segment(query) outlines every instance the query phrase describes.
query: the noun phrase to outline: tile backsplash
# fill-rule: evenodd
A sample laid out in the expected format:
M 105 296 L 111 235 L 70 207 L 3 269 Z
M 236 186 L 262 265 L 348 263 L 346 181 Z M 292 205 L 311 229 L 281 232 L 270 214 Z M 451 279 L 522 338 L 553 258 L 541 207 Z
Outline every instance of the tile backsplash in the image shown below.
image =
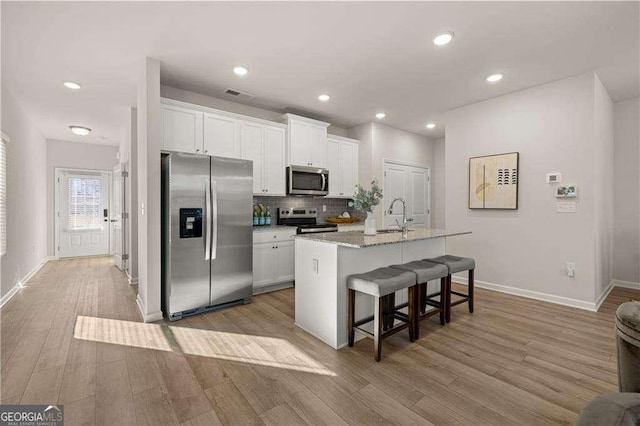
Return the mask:
M 327 217 L 336 216 L 347 210 L 353 216 L 364 217 L 361 213 L 348 206 L 350 200 L 346 199 L 340 199 L 320 197 L 295 197 L 291 196 L 285 197 L 272 197 L 254 196 L 254 204 L 262 204 L 268 208 L 271 212 L 274 223 L 277 218 L 277 208 L 294 208 L 292 207 L 316 208 L 318 212 L 317 222 L 325 222 Z M 326 206 L 326 212 L 322 210 L 323 205 Z

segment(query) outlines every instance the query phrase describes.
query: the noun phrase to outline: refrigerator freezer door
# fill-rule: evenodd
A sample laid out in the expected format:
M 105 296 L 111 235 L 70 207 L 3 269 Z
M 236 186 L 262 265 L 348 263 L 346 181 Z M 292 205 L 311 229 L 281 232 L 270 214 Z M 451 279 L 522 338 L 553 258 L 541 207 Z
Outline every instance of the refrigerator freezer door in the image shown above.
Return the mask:
M 186 154 L 172 153 L 164 163 L 163 177 L 164 193 L 164 213 L 170 216 L 163 221 L 164 232 L 170 239 L 165 244 L 163 259 L 166 268 L 163 280 L 165 313 L 170 316 L 186 311 L 208 306 L 210 298 L 210 261 L 206 259 L 206 236 L 210 231 L 210 225 L 206 220 L 211 217 L 210 206 L 206 205 L 210 197 L 205 192 L 212 190 L 209 184 L 210 174 L 210 157 Z
M 249 301 L 251 297 L 253 281 L 252 272 L 252 229 L 253 169 L 251 161 L 216 157 L 211 157 L 212 206 L 213 216 L 212 230 L 211 291 L 211 306 L 240 300 Z

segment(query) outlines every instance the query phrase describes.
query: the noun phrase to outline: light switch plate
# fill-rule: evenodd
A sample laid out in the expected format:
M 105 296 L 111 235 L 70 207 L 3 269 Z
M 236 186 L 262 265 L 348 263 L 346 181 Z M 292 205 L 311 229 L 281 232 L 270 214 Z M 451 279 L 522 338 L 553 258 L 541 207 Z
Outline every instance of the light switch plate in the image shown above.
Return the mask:
M 576 213 L 577 209 L 577 207 L 576 202 L 557 202 L 557 212 L 560 213 Z

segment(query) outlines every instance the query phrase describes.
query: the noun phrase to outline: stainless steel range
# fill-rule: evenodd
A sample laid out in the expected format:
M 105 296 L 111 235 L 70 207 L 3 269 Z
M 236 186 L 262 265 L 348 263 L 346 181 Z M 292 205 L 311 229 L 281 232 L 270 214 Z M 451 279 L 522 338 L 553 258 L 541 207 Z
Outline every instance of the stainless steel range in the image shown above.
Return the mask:
M 313 208 L 278 208 L 278 213 L 277 224 L 282 225 L 297 226 L 296 234 L 333 232 L 337 232 L 338 228 L 336 224 L 324 223 L 317 223 L 317 209 Z

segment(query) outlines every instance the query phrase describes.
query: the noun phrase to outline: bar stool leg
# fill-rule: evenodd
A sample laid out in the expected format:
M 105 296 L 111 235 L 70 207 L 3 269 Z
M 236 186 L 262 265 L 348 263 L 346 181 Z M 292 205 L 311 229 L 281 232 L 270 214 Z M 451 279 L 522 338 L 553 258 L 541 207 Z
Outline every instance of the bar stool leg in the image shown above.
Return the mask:
M 383 297 L 375 297 L 374 316 L 374 358 L 376 362 L 379 362 L 381 358 L 382 342 L 382 315 L 384 308 L 384 304 L 385 302 Z
M 440 324 L 444 326 L 446 322 L 447 302 L 447 281 L 446 277 L 442 277 L 440 287 Z
M 409 331 L 410 341 L 413 342 L 417 339 L 417 325 L 418 321 L 417 317 L 418 315 L 416 309 L 416 294 L 417 286 L 414 285 L 408 289 L 408 307 L 409 327 Z
M 468 302 L 469 312 L 472 313 L 474 312 L 474 269 L 470 269 L 468 272 L 468 295 L 469 299 Z
M 446 301 L 446 322 L 449 323 L 451 319 L 451 297 L 452 283 L 452 279 L 451 275 L 448 275 L 446 279 L 446 297 L 445 295 Z
M 423 283 L 419 285 L 421 290 L 420 295 L 420 301 L 419 299 L 420 307 L 420 311 L 423 315 L 426 311 L 427 303 L 428 283 Z
M 395 309 L 395 293 L 392 293 L 387 296 L 388 298 L 388 306 L 387 325 L 386 329 L 389 329 L 393 328 L 395 319 L 394 315 Z
M 354 331 L 355 299 L 355 290 L 349 289 L 348 292 L 348 346 L 353 348 L 354 342 Z

